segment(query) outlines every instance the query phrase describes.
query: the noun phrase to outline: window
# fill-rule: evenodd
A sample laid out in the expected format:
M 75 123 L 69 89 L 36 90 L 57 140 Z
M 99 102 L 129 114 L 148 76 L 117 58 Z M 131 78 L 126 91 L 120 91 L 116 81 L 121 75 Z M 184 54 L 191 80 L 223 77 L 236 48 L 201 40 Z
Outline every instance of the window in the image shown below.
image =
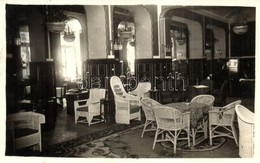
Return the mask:
M 127 57 L 128 67 L 132 76 L 133 75 L 135 74 L 135 50 L 134 41 L 130 42 L 128 42 L 127 45 Z
M 65 32 L 61 33 L 60 38 L 61 36 L 61 45 L 62 61 L 63 78 L 68 81 L 73 81 L 81 78 L 82 74 L 81 52 L 80 43 L 80 36 L 82 32 L 82 30 L 80 22 L 76 19 L 72 19 L 66 23 L 66 28 Z
M 29 28 L 26 24 L 25 26 L 21 26 L 19 29 L 20 45 L 20 50 L 22 66 L 22 78 L 24 79 L 28 79 L 30 74 L 29 66 L 29 62 L 31 61 L 30 42 L 29 33 Z

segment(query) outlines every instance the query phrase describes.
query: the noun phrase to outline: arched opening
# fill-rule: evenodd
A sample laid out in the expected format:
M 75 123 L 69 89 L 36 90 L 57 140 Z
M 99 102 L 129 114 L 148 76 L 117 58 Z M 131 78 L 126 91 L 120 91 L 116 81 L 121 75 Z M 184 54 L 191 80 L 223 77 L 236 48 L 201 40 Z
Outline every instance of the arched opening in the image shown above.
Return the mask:
M 60 34 L 61 46 L 62 69 L 63 78 L 67 81 L 73 81 L 79 79 L 81 79 L 82 75 L 82 70 L 81 51 L 81 41 L 80 36 L 82 32 L 82 28 L 80 23 L 77 19 L 73 18 L 66 23 L 66 27 L 65 31 Z
M 128 10 L 122 7 L 114 7 L 113 19 L 114 33 L 114 52 L 115 58 L 117 58 L 121 61 L 122 65 L 122 74 L 127 75 L 125 74 L 131 73 L 129 74 L 134 75 L 135 71 L 134 63 L 135 59 L 135 30 L 134 17 L 132 13 Z

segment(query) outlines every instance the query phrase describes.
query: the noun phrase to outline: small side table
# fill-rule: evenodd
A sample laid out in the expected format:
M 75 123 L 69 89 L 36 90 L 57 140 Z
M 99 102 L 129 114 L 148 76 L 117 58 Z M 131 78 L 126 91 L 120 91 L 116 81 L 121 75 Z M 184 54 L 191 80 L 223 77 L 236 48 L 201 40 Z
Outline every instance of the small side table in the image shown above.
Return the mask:
M 104 99 L 100 99 L 100 115 L 101 115 L 102 109 L 102 104 L 104 107 L 104 116 L 105 122 L 109 122 L 110 121 L 110 117 L 112 113 L 111 114 L 110 102 L 112 101 L 111 99 L 103 98 Z M 102 117 L 100 116 L 100 122 L 102 121 Z
M 69 92 L 65 94 L 66 99 L 67 103 L 67 115 L 69 115 L 74 116 L 75 112 L 74 114 L 74 102 L 75 100 L 88 99 L 89 94 L 88 91 L 80 91 L 82 92 L 75 93 Z

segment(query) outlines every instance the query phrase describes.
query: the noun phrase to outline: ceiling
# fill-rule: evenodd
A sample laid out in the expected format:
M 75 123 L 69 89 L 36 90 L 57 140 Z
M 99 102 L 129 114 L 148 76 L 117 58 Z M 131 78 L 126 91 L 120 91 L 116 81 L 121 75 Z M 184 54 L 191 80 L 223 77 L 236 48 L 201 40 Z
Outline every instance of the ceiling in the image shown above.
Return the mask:
M 232 22 L 236 18 L 239 13 L 244 15 L 243 16 L 249 21 L 254 21 L 255 19 L 255 7 L 244 7 L 218 6 L 198 6 L 194 7 L 191 7 L 191 10 L 201 13 L 205 15 L 209 15 L 213 17 L 215 17 L 221 19 L 225 21 L 229 21 Z

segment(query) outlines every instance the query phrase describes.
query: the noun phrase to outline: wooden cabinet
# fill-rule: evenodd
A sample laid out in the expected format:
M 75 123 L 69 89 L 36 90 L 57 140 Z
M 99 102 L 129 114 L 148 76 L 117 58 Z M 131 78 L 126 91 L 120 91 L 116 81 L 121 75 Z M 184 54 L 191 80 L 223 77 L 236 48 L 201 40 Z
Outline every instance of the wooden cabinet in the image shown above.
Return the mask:
M 56 80 L 55 71 L 54 62 L 31 62 L 30 65 L 30 80 L 31 84 L 32 102 L 39 102 L 39 100 L 43 100 L 46 101 L 52 98 L 55 98 L 56 96 Z
M 31 102 L 35 111 L 41 113 L 45 115 L 46 122 L 44 126 L 44 128 L 48 130 L 54 128 L 56 123 L 57 112 L 56 95 L 56 80 L 54 62 L 31 62 L 30 65 L 30 74 L 31 96 Z
M 138 81 L 139 82 L 146 81 L 150 81 L 152 86 L 151 95 L 152 98 L 160 102 L 166 102 L 164 101 L 170 99 L 170 103 L 173 100 L 172 95 L 172 91 L 169 90 L 169 75 L 172 71 L 172 60 L 170 59 L 136 59 L 135 62 L 135 67 L 136 77 Z
M 109 81 L 110 77 L 114 75 L 119 76 L 121 73 L 121 67 L 120 63 L 118 59 L 88 59 L 86 63 L 86 78 L 88 82 L 88 88 L 103 88 L 108 89 L 110 88 Z
M 135 62 L 135 67 L 136 77 L 138 81 L 150 81 L 152 85 L 152 88 L 158 86 L 159 79 L 166 80 L 167 77 L 172 70 L 172 60 L 170 59 L 136 59 Z

